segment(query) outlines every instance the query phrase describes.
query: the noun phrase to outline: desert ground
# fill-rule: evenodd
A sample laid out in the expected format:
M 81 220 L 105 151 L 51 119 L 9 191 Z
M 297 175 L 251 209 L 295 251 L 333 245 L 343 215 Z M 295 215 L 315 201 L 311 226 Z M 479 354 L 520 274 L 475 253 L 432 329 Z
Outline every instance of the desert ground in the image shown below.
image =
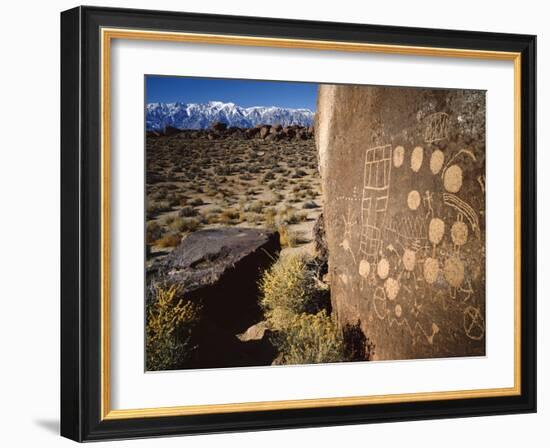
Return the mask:
M 147 140 L 146 242 L 148 250 L 148 263 L 171 252 L 185 236 L 197 230 L 228 226 L 273 229 L 278 230 L 283 248 L 288 251 L 298 250 L 307 251 L 311 249 L 313 226 L 321 212 L 321 193 L 315 145 L 312 134 L 304 129 L 303 137 L 279 138 L 247 138 L 241 130 L 221 135 L 211 131 L 187 131 L 161 136 L 148 135 Z

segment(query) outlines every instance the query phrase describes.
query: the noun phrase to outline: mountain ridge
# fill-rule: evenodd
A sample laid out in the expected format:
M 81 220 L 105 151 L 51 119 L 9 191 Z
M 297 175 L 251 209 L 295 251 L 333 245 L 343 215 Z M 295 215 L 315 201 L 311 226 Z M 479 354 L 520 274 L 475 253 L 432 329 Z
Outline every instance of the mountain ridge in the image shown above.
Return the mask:
M 286 108 L 275 106 L 259 106 L 243 107 L 230 102 L 226 103 L 219 101 L 211 101 L 207 103 L 185 103 L 181 102 L 167 103 L 158 102 L 146 104 L 146 131 L 162 131 L 169 126 L 180 129 L 205 129 L 209 127 L 215 122 L 225 123 L 230 127 L 250 128 L 260 124 L 279 124 L 283 126 L 297 125 L 302 126 L 312 126 L 315 113 L 308 108 Z

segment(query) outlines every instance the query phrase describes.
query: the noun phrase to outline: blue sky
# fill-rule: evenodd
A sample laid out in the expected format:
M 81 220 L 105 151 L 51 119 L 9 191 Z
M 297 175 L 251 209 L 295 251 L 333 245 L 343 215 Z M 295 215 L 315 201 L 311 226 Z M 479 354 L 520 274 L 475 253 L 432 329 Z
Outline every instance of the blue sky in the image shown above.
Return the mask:
M 313 83 L 244 80 L 205 78 L 172 77 L 148 75 L 145 77 L 146 89 L 146 103 L 165 102 L 204 103 L 212 101 L 232 102 L 242 107 L 259 106 L 275 106 L 293 108 L 307 108 L 314 111 L 316 107 L 317 84 Z

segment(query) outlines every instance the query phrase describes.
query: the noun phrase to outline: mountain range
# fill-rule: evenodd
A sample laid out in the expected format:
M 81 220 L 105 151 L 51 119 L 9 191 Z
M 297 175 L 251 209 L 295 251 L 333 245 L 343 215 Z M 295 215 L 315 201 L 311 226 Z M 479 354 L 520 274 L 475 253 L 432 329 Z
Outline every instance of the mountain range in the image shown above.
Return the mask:
M 284 126 L 295 125 L 312 126 L 314 118 L 314 112 L 304 108 L 297 109 L 267 106 L 242 107 L 235 104 L 216 101 L 211 101 L 207 103 L 150 103 L 146 105 L 146 130 L 162 131 L 168 126 L 180 129 L 205 129 L 215 122 L 221 122 L 226 124 L 230 127 L 250 128 L 260 124 L 280 124 Z

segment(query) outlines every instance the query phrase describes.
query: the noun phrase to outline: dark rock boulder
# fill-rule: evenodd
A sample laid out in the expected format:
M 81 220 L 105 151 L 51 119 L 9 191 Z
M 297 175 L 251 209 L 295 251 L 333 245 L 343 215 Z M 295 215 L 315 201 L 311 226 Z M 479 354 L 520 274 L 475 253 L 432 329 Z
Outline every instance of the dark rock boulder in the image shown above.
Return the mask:
M 183 132 L 179 129 L 175 127 L 171 126 L 167 126 L 164 130 L 164 135 L 169 136 L 175 135 L 180 133 Z
M 259 361 L 255 356 L 256 351 L 251 348 L 253 344 L 239 340 L 236 335 L 245 331 L 252 325 L 260 320 L 262 316 L 258 301 L 259 296 L 258 283 L 263 271 L 271 265 L 280 248 L 278 233 L 259 229 L 237 228 L 217 228 L 194 232 L 185 238 L 176 249 L 163 259 L 157 261 L 148 269 L 147 278 L 148 284 L 179 285 L 182 289 L 183 297 L 201 304 L 203 314 L 198 336 L 199 346 L 193 368 L 253 365 Z
M 210 127 L 212 130 L 219 132 L 222 132 L 226 130 L 227 128 L 227 124 L 222 122 L 217 121 L 213 123 L 212 124 Z

